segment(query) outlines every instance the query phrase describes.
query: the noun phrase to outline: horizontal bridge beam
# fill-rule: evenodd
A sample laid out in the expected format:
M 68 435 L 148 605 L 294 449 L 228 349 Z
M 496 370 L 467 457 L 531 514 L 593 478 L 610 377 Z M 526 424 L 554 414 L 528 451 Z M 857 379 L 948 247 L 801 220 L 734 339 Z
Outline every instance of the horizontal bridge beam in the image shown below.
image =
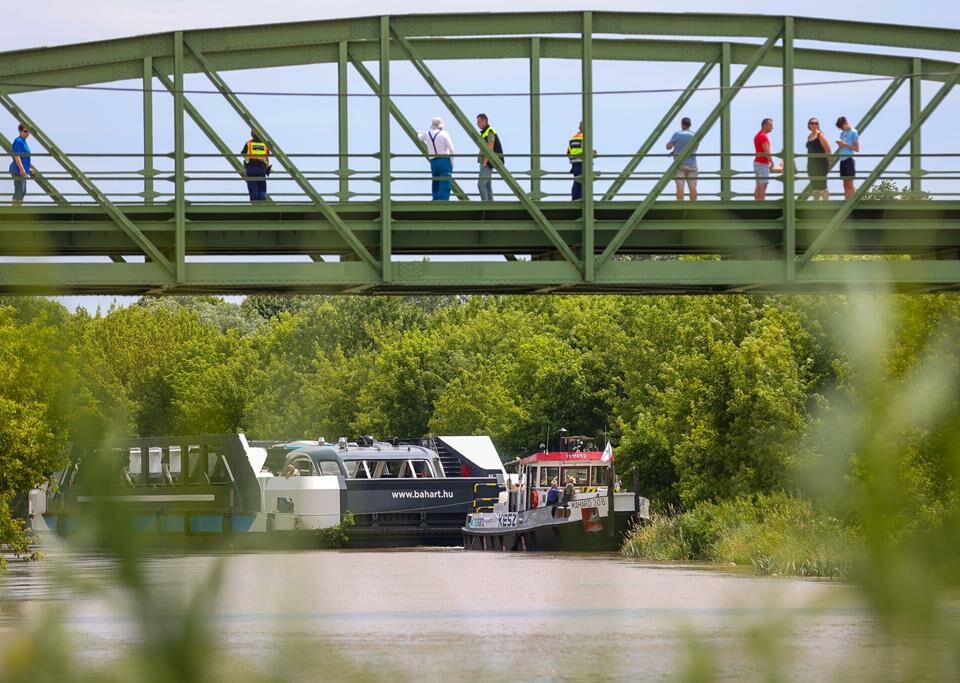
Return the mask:
M 613 262 L 591 282 L 585 282 L 576 266 L 562 261 L 524 261 L 451 263 L 420 261 L 396 262 L 394 282 L 382 283 L 378 272 L 361 262 L 280 263 L 254 269 L 243 263 L 187 263 L 184 281 L 168 292 L 186 294 L 231 294 L 269 292 L 294 293 L 333 293 L 396 294 L 466 292 L 505 292 L 528 293 L 551 287 L 563 287 L 565 292 L 626 293 L 736 293 L 748 289 L 752 292 L 941 291 L 960 288 L 960 261 L 836 261 L 811 263 L 794 281 L 785 281 L 781 259 L 745 261 L 658 260 Z M 168 278 L 162 267 L 154 263 L 86 263 L 40 264 L 0 263 L 0 295 L 144 294 L 164 285 Z
M 518 202 L 500 202 L 480 208 L 452 203 L 439 210 L 433 202 L 394 202 L 394 252 L 403 255 L 443 255 L 465 261 L 473 254 L 505 255 L 551 254 L 554 244 Z M 645 217 L 642 230 L 632 231 L 620 250 L 632 254 L 722 254 L 736 259 L 782 250 L 782 203 L 716 202 L 683 205 L 666 201 L 654 203 Z M 317 208 L 305 204 L 257 207 L 186 206 L 185 249 L 186 256 L 345 255 L 352 252 Z M 844 227 L 849 239 L 830 247 L 829 253 L 927 256 L 934 252 L 960 259 L 960 202 L 869 201 L 854 210 Z M 30 207 L 26 209 L 0 207 L 0 257 L 74 256 L 127 257 L 135 253 L 129 241 L 97 207 Z M 363 245 L 375 249 L 380 238 L 379 207 L 371 203 L 353 202 L 331 206 Z M 144 235 L 163 252 L 173 248 L 175 233 L 170 206 L 127 208 Z M 801 204 L 797 209 L 796 245 L 802 250 L 810 246 L 834 215 L 839 202 Z M 595 243 L 602 250 L 639 204 L 634 202 L 596 202 Z M 561 238 L 578 249 L 582 240 L 583 213 L 571 203 L 541 203 L 541 207 Z
M 376 19 L 367 19 L 185 32 L 185 38 L 193 42 L 218 71 L 337 62 L 339 42 L 347 37 L 354 57 L 367 62 L 378 58 Z M 9 94 L 29 91 L 140 79 L 144 56 L 151 56 L 158 70 L 172 74 L 173 62 L 170 34 L 164 34 L 92 43 L 0 53 L 0 80 Z M 714 56 L 721 41 L 632 38 L 604 39 L 603 34 L 741 37 L 767 37 L 761 27 L 782 25 L 782 19 L 763 17 L 749 24 L 748 18 L 735 15 L 710 15 L 704 24 L 690 24 L 690 15 L 611 14 L 595 12 L 594 60 L 705 62 Z M 549 36 L 545 33 L 579 33 L 579 13 L 569 14 L 577 20 L 569 31 L 560 30 L 566 20 L 546 24 L 543 15 L 533 15 L 540 24 L 531 23 L 528 32 L 518 30 L 529 15 L 502 15 L 480 39 L 468 27 L 441 34 L 438 27 L 448 27 L 450 17 L 431 22 L 434 38 L 422 27 L 414 34 L 406 33 L 406 26 L 417 27 L 408 17 L 394 18 L 395 27 L 409 37 L 416 51 L 426 60 L 527 58 L 530 53 L 530 38 L 517 36 L 524 33 L 541 36 L 542 57 L 550 59 L 580 59 L 579 39 Z M 951 30 L 796 19 L 796 39 L 817 40 L 817 31 L 832 42 L 954 51 L 960 42 L 960 31 Z M 849 51 L 796 48 L 796 69 L 883 76 L 899 76 L 910 68 L 911 57 Z M 732 63 L 746 64 L 757 46 L 746 43 L 732 43 Z M 927 74 L 950 72 L 956 67 L 950 61 L 924 60 Z M 760 66 L 778 66 L 783 62 L 778 48 L 774 48 Z M 185 73 L 201 73 L 201 64 L 187 55 L 184 63 Z M 402 60 L 406 55 L 394 45 L 390 59 Z M 925 80 L 943 81 L 943 75 L 924 75 Z M 732 23 L 729 32 L 716 29 Z M 609 24 L 620 21 L 622 29 Z M 469 16 L 460 21 L 465 27 Z M 872 35 L 880 42 L 870 42 Z

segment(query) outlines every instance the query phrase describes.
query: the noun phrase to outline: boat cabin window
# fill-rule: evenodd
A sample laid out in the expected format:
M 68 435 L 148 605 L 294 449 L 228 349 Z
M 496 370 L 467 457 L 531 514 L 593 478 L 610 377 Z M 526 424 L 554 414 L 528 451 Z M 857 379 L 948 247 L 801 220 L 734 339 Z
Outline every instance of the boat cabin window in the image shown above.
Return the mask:
M 294 458 L 290 463 L 296 471 L 299 476 L 311 476 L 315 474 L 314 465 L 312 459 L 306 455 L 305 455 Z
M 575 479 L 575 486 L 585 486 L 589 485 L 589 470 L 592 469 L 588 466 L 576 466 L 572 467 L 562 467 L 562 477 L 560 485 L 562 488 L 568 477 L 573 476 Z
M 432 478 L 435 476 L 431 464 L 426 460 L 410 460 L 404 461 L 400 470 L 400 478 Z
M 371 478 L 399 478 L 401 467 L 404 463 L 400 461 L 380 460 L 378 461 L 368 461 L 368 468 L 370 472 Z
M 341 470 L 336 462 L 327 461 L 319 462 L 320 474 L 324 476 L 341 476 Z
M 190 447 L 188 458 L 190 476 L 189 483 L 229 483 L 232 479 L 223 455 L 202 447 L 196 449 Z
M 590 485 L 596 487 L 607 486 L 607 479 L 609 468 L 604 466 L 594 466 L 590 468 Z
M 365 461 L 353 460 L 344 462 L 347 470 L 348 477 L 359 479 L 367 479 L 371 478 Z
M 559 467 L 541 467 L 539 468 L 540 474 L 540 487 L 549 488 L 553 479 L 558 479 L 558 484 L 560 483 L 559 476 Z

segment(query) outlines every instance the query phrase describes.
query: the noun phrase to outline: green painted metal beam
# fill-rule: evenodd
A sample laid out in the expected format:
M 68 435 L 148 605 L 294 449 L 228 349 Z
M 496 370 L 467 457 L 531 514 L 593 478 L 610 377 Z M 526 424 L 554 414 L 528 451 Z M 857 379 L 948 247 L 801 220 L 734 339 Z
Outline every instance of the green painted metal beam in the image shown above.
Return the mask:
M 177 291 L 185 293 L 318 292 L 333 293 L 362 292 L 368 294 L 390 293 L 497 292 L 531 293 L 548 288 L 562 288 L 568 292 L 677 293 L 740 293 L 746 286 L 757 292 L 775 292 L 926 291 L 954 290 L 960 280 L 960 261 L 816 261 L 792 282 L 784 280 L 781 260 L 746 261 L 615 261 L 591 283 L 584 283 L 578 269 L 565 261 L 532 261 L 455 263 L 418 261 L 398 263 L 395 281 L 383 284 L 378 273 L 362 262 L 318 263 L 286 263 L 280 268 L 252 273 L 247 263 L 187 263 L 187 280 Z M 157 263 L 77 263 L 49 264 L 0 263 L 0 294 L 84 294 L 89 293 L 142 294 L 166 285 L 166 271 Z
M 373 17 L 282 24 L 203 29 L 188 32 L 185 37 L 214 58 L 220 53 L 246 53 L 267 60 L 270 52 L 286 49 L 300 50 L 305 58 L 325 47 L 333 47 L 347 36 L 352 41 L 376 42 L 378 33 L 378 19 Z M 723 38 L 764 38 L 783 24 L 783 17 L 768 15 L 620 12 L 595 12 L 595 33 L 624 36 L 639 35 L 700 36 Z M 580 28 L 579 12 L 545 12 L 411 15 L 395 18 L 396 26 L 403 35 L 414 37 L 453 37 L 576 34 Z M 145 55 L 172 58 L 169 34 L 164 34 L 89 43 L 61 48 L 39 48 L 14 52 L 9 64 L 0 65 L 0 75 L 38 73 L 47 70 L 67 70 L 93 64 L 128 64 L 140 61 Z M 797 17 L 797 39 L 854 45 L 870 45 L 954 52 L 960 41 L 960 30 Z M 131 71 L 121 78 L 138 78 L 137 71 Z
M 794 51 L 795 23 L 792 17 L 788 17 L 784 20 L 783 33 L 782 95 L 783 121 L 783 179 L 784 185 L 783 204 L 784 246 L 784 263 L 786 281 L 795 279 L 796 261 L 796 188 L 795 151 L 794 142 L 795 138 Z
M 732 185 L 733 170 L 732 165 L 732 121 L 729 105 L 722 109 L 720 119 L 720 181 L 721 185 L 720 196 L 721 200 L 729 200 L 733 198 Z M 731 44 L 724 42 L 721 47 L 720 94 L 721 102 L 723 94 L 731 85 Z
M 389 283 L 393 277 L 391 260 L 392 256 L 392 188 L 391 165 L 392 160 L 390 126 L 390 68 L 391 30 L 389 17 L 380 17 L 379 45 L 380 49 L 379 72 L 379 162 L 381 245 L 380 251 L 382 276 L 385 283 Z
M 530 135 L 530 195 L 533 200 L 543 199 L 542 187 L 541 132 L 541 99 L 540 95 L 541 83 L 540 58 L 541 50 L 539 37 L 532 37 L 530 41 L 529 72 L 529 111 L 530 119 L 529 123 Z
M 67 204 L 69 203 L 50 181 L 39 171 L 36 171 L 33 180 L 57 204 Z M 0 132 L 0 147 L 8 154 L 12 154 L 12 142 Z
M 918 126 L 910 142 L 910 157 L 911 178 L 910 187 L 912 192 L 915 196 L 921 194 L 923 185 L 922 178 L 923 174 L 922 161 L 922 129 Z M 922 110 L 922 87 L 923 59 L 914 57 L 912 67 L 912 76 L 910 82 L 910 121 L 914 121 L 919 117 Z
M 582 46 L 581 73 L 581 113 L 583 125 L 583 142 L 582 185 L 583 189 L 582 206 L 583 223 L 582 248 L 582 255 L 584 266 L 584 281 L 589 282 L 594 279 L 595 244 L 594 237 L 594 203 L 594 153 L 595 145 L 593 117 L 593 14 L 587 11 L 582 14 L 581 42 Z
M 144 183 L 143 194 L 145 203 L 152 204 L 155 196 L 154 185 L 154 178 L 156 174 L 154 166 L 153 93 L 153 69 L 151 56 L 145 56 L 143 62 L 142 89 L 143 141 L 143 167 Z
M 0 53 L 0 80 L 9 94 L 104 83 L 141 78 L 143 56 L 151 55 L 158 70 L 169 73 L 173 68 L 169 33 L 162 36 L 113 41 L 101 51 L 92 48 L 91 44 L 46 48 L 40 53 L 32 50 Z M 246 46 L 218 46 L 207 57 L 215 69 L 222 71 L 338 62 L 338 42 L 347 32 L 333 42 L 306 44 L 273 42 L 268 50 L 253 50 Z M 594 58 L 600 60 L 672 62 L 704 62 L 712 58 L 720 44 L 701 40 L 673 40 L 629 38 L 595 39 Z M 881 76 L 895 76 L 911 70 L 912 57 L 849 51 L 802 48 L 796 50 L 796 69 Z M 530 50 L 530 37 L 509 37 L 459 38 L 443 37 L 410 40 L 421 56 L 426 60 L 527 58 Z M 549 59 L 580 59 L 579 39 L 543 36 L 541 40 L 542 57 Z M 955 62 L 924 59 L 924 81 L 942 82 L 955 66 Z M 368 61 L 378 59 L 376 41 L 351 42 L 351 50 L 357 59 Z M 739 65 L 748 62 L 756 49 L 753 44 L 731 43 L 731 61 Z M 783 60 L 778 50 L 774 48 L 760 66 L 778 67 Z M 184 73 L 202 73 L 199 63 L 187 56 Z M 273 27 L 266 26 L 259 29 L 269 37 Z M 404 59 L 401 53 L 393 53 L 391 59 Z
M 175 185 L 175 218 L 176 232 L 175 247 L 176 279 L 178 284 L 184 282 L 186 277 L 186 201 L 185 194 L 186 188 L 184 106 L 184 80 L 183 65 L 184 47 L 183 34 L 177 31 L 174 35 L 174 89 L 173 93 Z
M 206 61 L 202 54 L 188 41 L 183 41 L 197 60 L 203 65 L 205 73 L 217 89 L 231 105 L 238 114 L 250 127 L 258 132 L 269 146 L 274 157 L 278 159 L 297 184 L 323 213 L 325 217 L 340 234 L 349 247 L 363 260 L 372 266 L 379 269 L 379 263 L 343 222 L 290 159 L 277 144 L 267 131 L 231 90 L 218 74 Z
M 553 242 L 562 256 L 582 271 L 584 266 L 564 240 L 559 235 L 539 208 L 526 194 L 501 161 L 498 156 L 491 151 L 481 138 L 475 127 L 443 87 L 406 39 L 393 29 L 394 36 L 407 53 L 413 65 L 476 144 L 479 151 L 497 171 L 503 180 L 525 208 Z
M 622 172 L 618 175 L 602 198 L 603 201 L 609 201 L 615 198 L 617 194 L 652 148 L 679 114 L 702 84 L 719 60 L 715 59 L 704 64 L 678 98 L 671 106 L 651 132 L 636 153 L 626 165 Z
M 927 119 L 946 97 L 960 79 L 960 68 L 958 68 L 921 111 L 918 116 L 913 119 L 908 127 L 862 183 L 853 196 L 845 202 L 811 246 L 797 259 L 799 265 L 803 266 L 810 262 L 830 240 L 846 219 L 862 200 L 889 165 Z
M 613 256 L 650 209 L 668 183 L 674 178 L 679 167 L 698 145 L 720 116 L 723 110 L 729 106 L 735 95 L 753 74 L 763 57 L 780 37 L 781 30 L 779 28 L 757 51 L 753 61 L 745 67 L 731 88 L 723 93 L 720 101 L 706 118 L 689 143 L 674 159 L 669 168 L 655 184 L 644 202 L 640 205 L 597 259 L 596 266 L 597 272 Z
M 429 151 L 424 142 L 419 139 L 416 128 L 412 125 L 392 99 L 389 102 L 390 113 L 425 158 L 429 157 Z M 380 94 L 379 83 L 361 61 L 355 59 L 351 52 L 349 61 L 374 93 Z M 468 201 L 469 197 L 455 179 L 451 182 L 453 194 L 461 201 Z
M 17 119 L 27 125 L 35 137 L 55 161 L 60 164 L 75 181 L 90 195 L 118 226 L 145 255 L 160 264 L 172 274 L 174 273 L 172 264 L 143 234 L 139 229 L 71 160 L 53 141 L 6 93 L 0 90 L 0 104 Z
M 345 202 L 350 199 L 349 179 L 350 173 L 349 140 L 349 127 L 348 70 L 348 41 L 341 41 L 338 45 L 338 68 L 337 72 L 338 94 L 338 151 L 339 201 Z

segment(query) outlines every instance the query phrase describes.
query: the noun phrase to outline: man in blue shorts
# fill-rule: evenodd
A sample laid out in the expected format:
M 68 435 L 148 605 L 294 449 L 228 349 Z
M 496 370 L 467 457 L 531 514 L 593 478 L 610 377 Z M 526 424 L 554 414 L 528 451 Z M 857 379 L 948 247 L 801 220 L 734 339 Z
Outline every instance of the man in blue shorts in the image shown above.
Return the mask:
M 26 192 L 27 178 L 35 174 L 35 170 L 32 166 L 29 147 L 26 141 L 30 133 L 26 125 L 21 123 L 18 127 L 19 134 L 12 143 L 12 150 L 13 160 L 9 167 L 9 171 L 14 179 L 14 193 L 12 199 L 12 206 L 22 206 Z
M 854 182 L 856 174 L 854 155 L 860 151 L 859 135 L 856 129 L 851 126 L 846 117 L 842 116 L 837 120 L 836 126 L 841 130 L 840 138 L 837 142 L 838 146 L 838 156 L 840 160 L 840 173 L 843 183 L 845 198 L 849 199 L 854 195 L 856 190 Z

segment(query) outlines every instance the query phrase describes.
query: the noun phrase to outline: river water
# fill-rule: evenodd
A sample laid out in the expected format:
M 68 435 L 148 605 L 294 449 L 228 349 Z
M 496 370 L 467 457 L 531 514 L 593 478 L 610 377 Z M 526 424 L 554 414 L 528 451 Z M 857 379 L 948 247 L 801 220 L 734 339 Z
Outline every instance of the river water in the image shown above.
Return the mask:
M 670 679 L 689 668 L 697 653 L 711 652 L 718 658 L 713 666 L 724 680 L 754 678 L 761 672 L 750 643 L 767 642 L 756 634 L 783 634 L 774 659 L 790 680 L 819 680 L 835 668 L 856 659 L 868 659 L 875 645 L 870 617 L 847 585 L 819 581 L 766 578 L 700 567 L 639 564 L 613 555 L 564 555 L 467 552 L 459 549 L 384 550 L 153 556 L 145 561 L 151 584 L 173 604 L 201 584 L 218 562 L 224 570 L 218 599 L 206 616 L 224 655 L 270 672 L 286 665 L 335 678 L 358 672 L 399 680 L 523 680 Z M 140 639 L 139 627 L 107 561 L 94 556 L 54 556 L 38 563 L 13 563 L 0 581 L 0 637 L 52 607 L 63 608 L 66 627 L 89 664 L 103 664 L 131 649 Z M 58 573 L 66 566 L 69 586 Z M 89 585 L 108 586 L 90 593 Z

